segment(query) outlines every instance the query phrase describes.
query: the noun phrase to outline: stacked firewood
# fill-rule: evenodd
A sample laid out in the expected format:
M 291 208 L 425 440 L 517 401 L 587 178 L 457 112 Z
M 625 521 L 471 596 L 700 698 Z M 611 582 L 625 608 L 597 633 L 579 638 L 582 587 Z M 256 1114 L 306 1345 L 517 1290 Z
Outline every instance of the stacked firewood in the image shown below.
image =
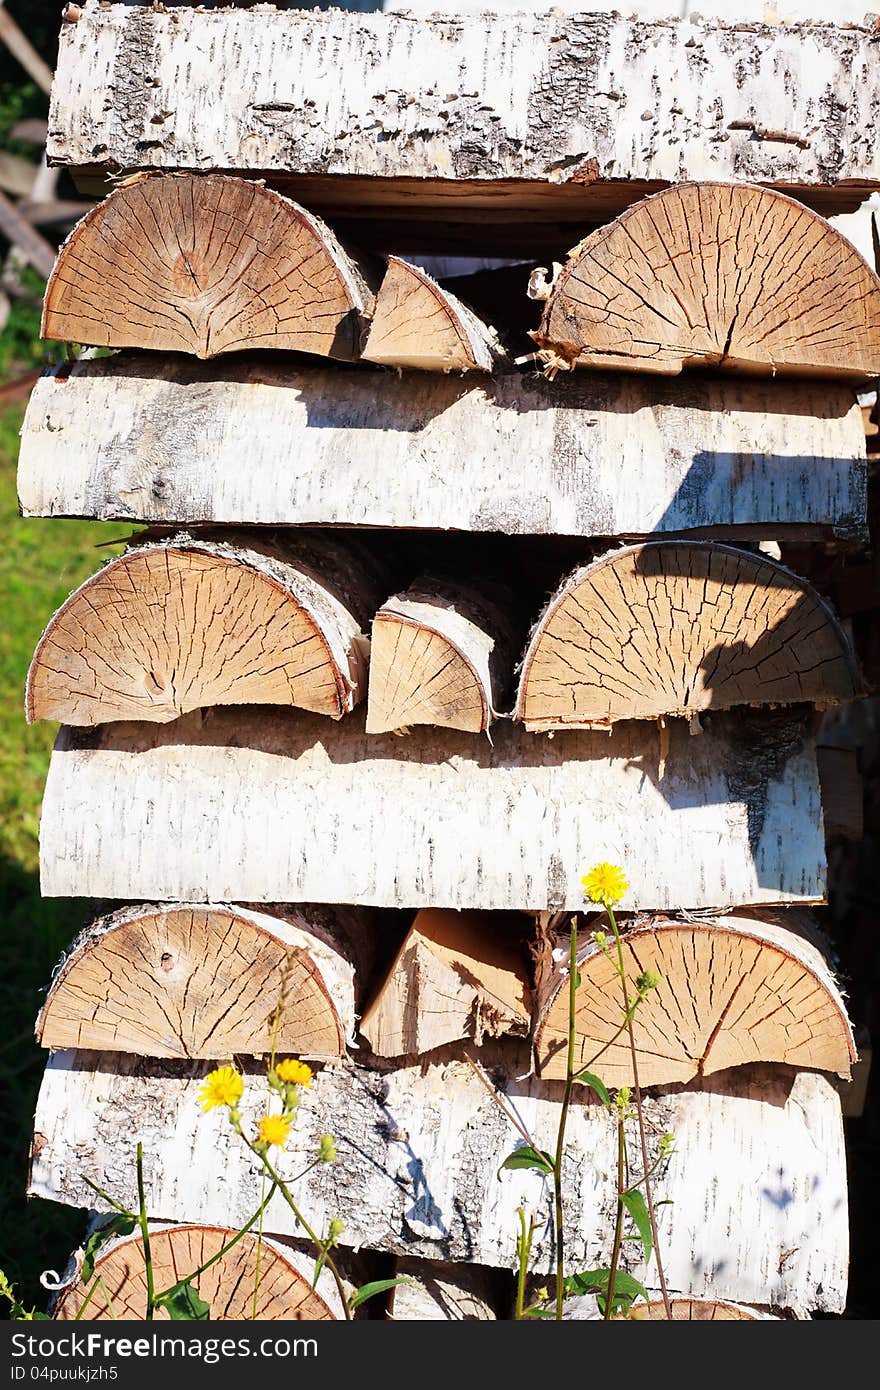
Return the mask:
M 393 1293 L 394 1319 L 509 1317 L 518 1206 L 551 1216 L 546 1178 L 533 1169 L 497 1174 L 516 1139 L 510 1105 L 540 1147 L 552 1148 L 559 1113 L 569 1001 L 559 942 L 579 916 L 576 1054 L 615 1088 L 634 1080 L 612 972 L 583 901 L 582 874 L 599 859 L 623 864 L 630 885 L 621 906 L 627 976 L 658 975 L 633 1027 L 652 1145 L 672 1130 L 677 1148 L 661 1165 L 663 1261 L 677 1316 L 739 1318 L 843 1309 L 848 1236 L 840 1090 L 856 1056 L 845 1003 L 814 911 L 826 898 L 826 862 L 816 745 L 817 713 L 857 699 L 866 688 L 851 640 L 822 587 L 781 562 L 780 545 L 822 549 L 865 536 L 866 432 L 857 392 L 880 373 L 880 279 L 823 215 L 851 209 L 880 181 L 880 155 L 864 129 L 878 89 L 874 36 L 860 27 L 728 27 L 696 18 L 645 25 L 606 15 L 428 18 L 312 12 L 160 10 L 87 4 L 64 25 L 50 124 L 50 154 L 102 199 L 63 245 L 46 291 L 45 336 L 113 351 L 55 367 L 35 387 L 23 431 L 19 489 L 24 512 L 148 524 L 53 615 L 27 678 L 27 718 L 60 720 L 40 828 L 43 893 L 109 900 L 59 964 L 36 1027 L 50 1056 L 36 1113 L 31 1192 L 91 1208 L 95 1184 L 131 1204 L 138 1138 L 161 1260 L 197 1264 L 254 1210 L 255 1166 L 235 1134 L 197 1104 L 205 1072 L 233 1059 L 248 1076 L 243 1124 L 266 1107 L 265 1056 L 274 1049 L 316 1064 L 290 1147 L 294 1172 L 332 1129 L 340 1159 L 309 1171 L 297 1190 L 315 1223 L 343 1220 L 342 1247 L 390 1256 L 412 1280 Z M 585 1089 L 569 1118 L 567 1251 L 573 1269 L 607 1261 L 612 1228 L 614 1121 Z M 313 1290 L 301 1230 L 279 1199 L 269 1206 L 260 1317 L 339 1317 L 334 1294 Z M 99 1264 L 130 1316 L 144 1309 L 143 1257 L 133 1236 L 106 1248 Z M 245 1240 L 211 1270 L 214 1316 L 243 1314 L 228 1289 L 250 1287 L 255 1249 Z M 553 1271 L 552 1219 L 534 1240 L 533 1271 Z M 87 1285 L 75 1277 L 57 1304 L 62 1318 L 81 1310 Z

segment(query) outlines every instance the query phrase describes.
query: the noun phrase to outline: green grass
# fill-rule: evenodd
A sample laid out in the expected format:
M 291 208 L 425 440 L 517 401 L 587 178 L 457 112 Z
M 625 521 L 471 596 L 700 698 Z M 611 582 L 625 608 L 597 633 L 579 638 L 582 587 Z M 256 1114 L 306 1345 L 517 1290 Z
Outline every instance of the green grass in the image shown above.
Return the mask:
M 82 1214 L 50 1203 L 24 1200 L 35 1097 L 46 1057 L 33 1043 L 33 1025 L 44 987 L 61 952 L 87 917 L 89 904 L 73 900 L 41 900 L 38 879 L 38 831 L 40 802 L 56 725 L 26 725 L 23 712 L 23 692 L 28 665 L 38 638 L 49 617 L 79 583 L 116 549 L 104 544 L 126 535 L 126 525 L 18 517 L 15 477 L 21 407 L 0 414 L 0 764 L 0 876 L 2 948 L 0 1062 L 3 1119 L 0 1149 L 0 1266 L 17 1286 L 24 1302 L 43 1306 L 46 1296 L 39 1286 L 39 1273 L 46 1267 L 61 1269 L 83 1230 Z

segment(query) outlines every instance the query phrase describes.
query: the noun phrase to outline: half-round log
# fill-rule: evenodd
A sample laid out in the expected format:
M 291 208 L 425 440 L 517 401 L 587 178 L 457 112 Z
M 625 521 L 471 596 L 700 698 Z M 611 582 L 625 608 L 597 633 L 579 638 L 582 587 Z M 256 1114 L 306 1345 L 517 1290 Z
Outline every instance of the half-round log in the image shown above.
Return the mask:
M 748 184 L 694 183 L 673 186 L 636 204 L 575 247 L 549 291 L 539 330 L 533 335 L 550 374 L 580 365 L 675 374 L 690 366 L 713 367 L 756 374 L 867 378 L 880 374 L 880 280 L 846 238 L 815 213 L 781 193 Z M 534 298 L 548 293 L 533 276 Z
M 219 541 L 184 536 L 134 547 L 112 561 L 75 591 L 51 620 L 36 649 L 26 684 L 27 720 L 53 719 L 80 726 L 130 719 L 164 723 L 191 710 L 226 704 L 292 705 L 339 720 L 367 694 L 368 620 L 379 599 L 368 559 L 357 548 L 326 537 L 299 538 L 271 545 L 250 537 Z
M 372 628 L 366 733 L 390 732 L 421 724 L 478 732 L 488 729 L 502 705 L 510 682 L 513 660 L 511 617 L 512 595 L 492 587 L 462 584 L 425 577 L 404 593 L 389 598 L 374 616 Z
M 210 1320 L 333 1320 L 343 1318 L 342 1304 L 333 1281 L 324 1269 L 316 1291 L 311 1286 L 315 1260 L 265 1237 L 260 1241 L 248 1232 L 193 1282 L 200 1298 L 210 1305 Z M 82 1279 L 82 1256 L 76 1257 L 80 1275 L 60 1296 L 54 1311 L 55 1320 L 91 1320 L 116 1319 L 145 1320 L 147 1308 L 147 1280 L 141 1237 L 139 1233 L 109 1243 L 98 1257 L 91 1280 Z M 150 1229 L 150 1247 L 155 1291 L 160 1292 L 171 1287 L 219 1253 L 236 1236 L 236 1231 L 201 1225 L 163 1226 Z M 169 1313 L 162 1306 L 154 1312 L 157 1319 L 168 1319 Z
M 822 953 L 802 934 L 767 920 L 726 917 L 689 921 L 653 917 L 624 932 L 622 942 L 628 990 L 635 997 L 637 977 L 649 971 L 660 979 L 637 1009 L 633 1022 L 639 1082 L 647 1087 L 682 1082 L 748 1063 L 771 1062 L 835 1073 L 848 1079 L 856 1053 L 843 999 Z M 629 1038 L 621 1029 L 624 1002 L 615 960 L 590 937 L 578 947 L 579 983 L 576 1000 L 576 1068 L 593 1070 L 609 1087 L 632 1086 L 633 1074 Z M 565 1076 L 569 985 L 560 965 L 552 966 L 545 956 L 538 1002 L 534 1051 L 541 1076 L 552 1079 Z
M 44 337 L 114 348 L 134 347 L 190 353 L 202 358 L 248 349 L 291 349 L 350 362 L 359 356 L 362 334 L 374 300 L 362 273 L 323 222 L 292 201 L 258 183 L 221 175 L 174 174 L 142 178 L 118 188 L 81 220 L 62 247 L 47 286 L 41 331 Z
M 722 1300 L 713 1300 L 676 1296 L 670 1298 L 671 1320 L 779 1320 L 776 1316 L 754 1307 Z M 594 1296 L 586 1295 L 567 1299 L 565 1305 L 564 1320 L 602 1320 L 603 1315 Z M 653 1298 L 648 1302 L 638 1300 L 632 1304 L 628 1314 L 618 1314 L 614 1320 L 667 1320 L 666 1306 L 661 1298 Z M 534 1278 L 530 1281 L 532 1289 L 537 1286 L 538 1280 Z
M 832 704 L 854 698 L 862 690 L 858 664 L 845 634 L 829 605 L 807 582 L 767 557 L 712 542 L 671 541 L 624 547 L 599 558 L 568 577 L 547 606 L 532 633 L 523 662 L 515 717 L 532 730 L 606 727 L 618 720 L 692 714 L 740 705 Z
M 501 353 L 492 331 L 452 294 L 441 287 L 427 272 L 392 255 L 376 299 L 375 309 L 363 352 L 364 360 L 391 366 L 440 372 L 480 370 L 489 373 Z
M 96 921 L 78 937 L 54 976 L 36 1025 L 37 1042 L 50 1049 L 81 1047 L 168 1058 L 224 1059 L 234 1055 L 264 1056 L 273 1050 L 321 1060 L 339 1058 L 353 1040 L 358 976 L 369 962 L 370 931 L 362 911 L 355 908 L 297 907 L 278 910 L 222 905 L 177 904 L 131 906 Z

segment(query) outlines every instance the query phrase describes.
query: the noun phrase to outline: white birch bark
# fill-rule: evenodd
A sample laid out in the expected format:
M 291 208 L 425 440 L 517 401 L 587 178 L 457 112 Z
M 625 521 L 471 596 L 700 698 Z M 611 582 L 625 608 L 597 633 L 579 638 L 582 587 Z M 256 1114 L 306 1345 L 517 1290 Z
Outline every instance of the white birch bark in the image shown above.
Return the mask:
M 655 726 L 627 722 L 612 733 L 564 732 L 547 739 L 499 722 L 491 743 L 472 734 L 416 726 L 407 738 L 365 735 L 362 711 L 333 726 L 319 716 L 241 707 L 198 712 L 166 725 L 120 723 L 89 730 L 63 728 L 51 759 L 41 826 L 41 884 L 44 895 L 207 901 L 341 902 L 403 907 L 577 909 L 583 905 L 582 874 L 603 858 L 624 864 L 631 884 L 623 911 L 822 900 L 825 888 L 825 858 L 815 750 L 800 715 L 708 716 L 700 738 L 677 720 L 665 756 Z
M 676 1135 L 675 1153 L 655 1178 L 655 1194 L 674 1203 L 659 1210 L 665 1272 L 672 1293 L 775 1306 L 840 1311 L 846 1291 L 848 1244 L 846 1171 L 839 1095 L 823 1074 L 757 1065 L 659 1093 L 646 1099 L 651 1147 L 668 1130 Z M 522 1141 L 482 1081 L 463 1060 L 384 1072 L 359 1068 L 322 1071 L 302 1100 L 282 1171 L 295 1175 L 312 1158 L 321 1132 L 334 1132 L 339 1161 L 316 1168 L 295 1188 L 304 1211 L 319 1230 L 332 1215 L 345 1221 L 342 1243 L 420 1257 L 513 1267 L 518 1205 L 549 1219 L 552 1196 L 542 1175 L 530 1169 L 497 1174 L 503 1159 Z M 204 1115 L 196 1099 L 205 1067 L 152 1063 L 110 1054 L 58 1052 L 49 1061 L 37 1105 L 30 1194 L 82 1207 L 97 1201 L 82 1173 L 129 1206 L 135 1199 L 135 1146 L 143 1141 L 148 1209 L 154 1218 L 234 1225 L 252 1214 L 260 1188 L 258 1167 L 219 1111 Z M 601 1106 L 574 1104 L 569 1120 L 565 1188 L 569 1268 L 593 1268 L 607 1263 L 613 1229 L 615 1132 L 613 1120 Z M 507 1099 L 540 1148 L 553 1148 L 561 1090 L 526 1079 L 505 1082 Z M 256 1075 L 247 1081 L 241 1110 L 249 1132 L 267 1104 L 266 1081 Z M 289 1208 L 276 1197 L 266 1211 L 266 1232 L 296 1235 Z M 540 1274 L 553 1268 L 552 1221 L 536 1236 L 533 1269 Z M 654 1288 L 654 1265 L 633 1268 Z
M 578 210 L 609 181 L 661 182 L 712 178 L 769 181 L 789 188 L 842 186 L 846 194 L 880 179 L 880 152 L 875 135 L 880 106 L 880 74 L 870 26 L 728 24 L 695 16 L 647 23 L 615 14 L 426 16 L 300 12 L 129 8 L 88 4 L 76 22 L 63 25 L 49 121 L 49 156 L 64 164 L 347 175 L 454 181 L 532 180 L 564 194 L 577 192 Z
M 36 384 L 24 423 L 19 469 L 19 499 L 25 515 L 67 515 L 156 521 L 422 527 L 532 534 L 635 536 L 708 527 L 763 539 L 796 529 L 861 532 L 865 522 L 866 465 L 863 421 L 851 389 L 831 384 L 694 380 L 682 382 L 586 372 L 553 384 L 531 375 L 504 375 L 489 380 L 293 367 L 231 361 L 220 367 L 153 356 L 136 356 L 80 363 L 54 370 Z

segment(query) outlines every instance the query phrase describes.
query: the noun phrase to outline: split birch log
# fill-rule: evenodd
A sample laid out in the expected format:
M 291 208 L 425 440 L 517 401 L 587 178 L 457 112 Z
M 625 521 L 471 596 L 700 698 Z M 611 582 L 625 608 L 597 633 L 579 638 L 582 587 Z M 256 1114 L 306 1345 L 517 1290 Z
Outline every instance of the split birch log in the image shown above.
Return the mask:
M 856 698 L 863 688 L 856 658 L 843 629 L 826 601 L 805 581 L 769 558 L 712 542 L 667 541 L 613 550 L 567 577 L 534 627 L 524 658 L 515 715 L 530 730 L 606 727 L 622 719 L 687 715 L 739 705 L 782 705 L 809 702 L 824 706 Z
M 531 999 L 523 940 L 518 940 L 510 923 L 482 915 L 424 908 L 418 912 L 394 961 L 362 1018 L 360 1028 L 378 1057 L 418 1056 L 459 1039 L 473 1038 L 479 1046 L 485 1037 L 509 1033 L 526 1035 L 531 1023 Z
M 582 373 L 554 384 L 530 374 L 486 378 L 376 374 L 364 368 L 278 367 L 231 359 L 221 372 L 193 360 L 140 356 L 63 365 L 37 383 L 25 419 L 19 467 L 19 502 L 27 515 L 84 515 L 188 524 L 196 522 L 373 526 L 592 536 L 729 528 L 758 539 L 829 531 L 865 534 L 866 440 L 859 409 L 848 387 L 693 377 L 687 380 Z
M 756 1062 L 775 1062 L 831 1072 L 848 1079 L 856 1054 L 844 1001 L 825 958 L 807 936 L 769 919 L 729 917 L 701 920 L 650 919 L 625 930 L 622 943 L 628 991 L 635 998 L 638 978 L 648 971 L 660 980 L 639 1005 L 633 1023 L 639 1082 L 644 1086 L 666 1085 Z M 634 1085 L 629 1037 L 618 1036 L 624 1009 L 615 959 L 588 936 L 578 947 L 579 983 L 576 1006 L 576 1068 L 594 1068 L 609 1087 Z M 545 941 L 536 1011 L 535 1052 L 541 1076 L 564 1079 L 568 1030 L 568 973 L 550 958 L 552 942 Z
M 458 1321 L 497 1320 L 497 1272 L 475 1265 L 452 1265 L 402 1258 L 395 1262 L 395 1276 L 405 1278 L 407 1282 L 392 1289 L 389 1302 L 389 1317 L 397 1321 Z
M 366 728 L 368 733 L 389 732 L 423 724 L 475 732 L 485 731 L 505 706 L 514 662 L 513 595 L 508 589 L 486 583 L 464 583 L 424 576 L 402 593 L 389 598 L 374 616 L 371 632 L 370 667 Z
M 720 1300 L 708 1300 L 684 1297 L 672 1297 L 670 1301 L 672 1320 L 780 1320 L 776 1316 L 758 1308 Z M 604 1316 L 599 1310 L 595 1297 L 585 1296 L 567 1299 L 565 1305 L 564 1320 L 601 1320 Z M 661 1297 L 647 1302 L 638 1299 L 631 1307 L 625 1319 L 619 1316 L 614 1320 L 667 1320 L 666 1307 Z
M 36 649 L 26 681 L 27 720 L 53 719 L 84 726 L 126 719 L 167 722 L 188 711 L 218 705 L 294 705 L 338 720 L 366 696 L 369 653 L 368 624 L 380 594 L 370 558 L 358 545 L 319 535 L 266 541 L 239 533 L 228 539 L 183 534 L 134 546 L 86 581 L 53 616 Z
M 270 1321 L 343 1319 L 344 1311 L 336 1286 L 325 1266 L 316 1289 L 312 1288 L 315 1260 L 269 1238 L 246 1234 L 193 1282 L 200 1297 L 209 1304 L 211 1321 L 252 1319 Z M 53 1316 L 58 1320 L 146 1319 L 147 1279 L 141 1233 L 110 1241 L 99 1253 L 91 1279 L 82 1277 L 82 1252 L 76 1256 L 76 1277 L 59 1297 Z M 155 1292 L 171 1287 L 217 1255 L 236 1236 L 236 1230 L 197 1224 L 166 1226 L 151 1224 L 149 1235 Z M 162 1306 L 153 1315 L 161 1321 L 170 1317 Z
M 673 1295 L 839 1312 L 845 1300 L 848 1253 L 847 1191 L 840 1097 L 823 1074 L 755 1065 L 646 1098 L 649 1156 L 653 1162 L 661 1133 L 675 1133 L 676 1150 L 654 1175 L 655 1196 L 674 1203 L 659 1210 L 666 1281 Z M 517 1206 L 546 1218 L 533 1247 L 533 1270 L 543 1274 L 553 1269 L 552 1192 L 539 1171 L 497 1171 L 521 1139 L 483 1080 L 463 1060 L 402 1068 L 322 1070 L 303 1094 L 281 1171 L 292 1176 L 312 1162 L 322 1132 L 334 1133 L 340 1162 L 312 1169 L 297 1185 L 297 1200 L 317 1230 L 332 1216 L 345 1222 L 342 1245 L 380 1249 L 406 1256 L 514 1268 Z M 205 1067 L 100 1054 L 58 1052 L 48 1062 L 37 1106 L 29 1194 L 78 1206 L 108 1207 L 84 1182 L 84 1174 L 130 1208 L 136 1201 L 134 1156 L 138 1139 L 144 1144 L 146 1205 L 157 1218 L 234 1226 L 251 1216 L 259 1200 L 259 1168 L 222 1113 L 204 1114 L 197 1100 Z M 563 1190 L 566 1195 L 566 1251 L 574 1269 L 608 1264 L 615 1209 L 616 1125 L 604 1107 L 576 1102 L 569 1111 Z M 503 1093 L 539 1147 L 553 1148 L 559 1119 L 560 1086 L 514 1077 L 527 1068 L 527 1056 L 516 1047 L 505 1053 Z M 245 1131 L 250 1134 L 270 1099 L 264 1076 L 248 1076 L 240 1108 Z M 276 1194 L 266 1211 L 264 1229 L 275 1236 L 294 1232 L 294 1217 Z M 633 1271 L 651 1287 L 657 1283 L 653 1266 Z M 639 1144 L 631 1123 L 627 1142 Z
M 546 218 L 584 219 L 586 207 L 612 215 L 632 200 L 632 180 L 650 188 L 685 179 L 748 179 L 814 194 L 830 211 L 858 205 L 880 178 L 880 154 L 874 134 L 880 87 L 871 24 L 729 24 L 697 16 L 653 22 L 611 14 L 535 14 L 407 15 L 250 10 L 152 9 L 89 5 L 61 34 L 49 125 L 49 155 L 63 165 L 121 168 L 258 170 L 284 179 L 308 205 L 315 192 L 337 208 L 424 209 L 430 220 L 482 220 L 500 200 L 508 223 L 527 210 Z
M 540 287 L 540 272 L 533 276 L 533 297 L 548 297 L 540 327 L 533 335 L 550 374 L 579 365 L 676 374 L 692 366 L 761 374 L 869 378 L 880 375 L 880 279 L 845 237 L 819 216 L 783 194 L 754 186 L 712 183 L 674 186 L 632 207 L 576 246 L 548 292 Z
M 222 1059 L 237 1055 L 293 1054 L 318 1059 L 339 1058 L 354 1041 L 357 983 L 365 974 L 371 957 L 370 924 L 358 909 L 304 907 L 257 911 L 246 906 L 187 904 L 130 906 L 96 921 L 76 939 L 55 974 L 36 1025 L 37 1042 L 48 1048 L 82 1047 L 134 1053 L 154 1057 Z
M 49 768 L 41 825 L 41 884 L 44 895 L 159 901 L 246 902 L 345 902 L 365 905 L 532 910 L 583 908 L 582 875 L 588 864 L 607 858 L 625 864 L 631 885 L 623 911 L 662 910 L 824 900 L 825 852 L 814 745 L 800 716 L 708 716 L 704 735 L 692 738 L 683 723 L 671 727 L 662 779 L 660 740 L 652 725 L 628 723 L 608 733 L 573 733 L 542 740 L 503 720 L 491 744 L 468 734 L 415 728 L 409 737 L 367 736 L 359 713 L 337 724 L 297 711 L 219 709 L 187 716 L 173 724 L 108 724 L 94 730 L 62 729 Z
M 423 270 L 392 255 L 375 301 L 375 308 L 362 355 L 365 360 L 388 366 L 443 372 L 480 370 L 488 373 L 503 358 L 494 332 L 452 294 L 444 289 Z
M 202 359 L 245 349 L 291 349 L 350 362 L 359 356 L 363 331 L 373 306 L 373 294 L 357 264 L 348 256 L 326 225 L 299 205 L 260 184 L 219 175 L 171 175 L 139 179 L 119 187 L 82 219 L 62 247 L 46 290 L 41 331 L 44 337 L 106 347 L 131 347 L 190 353 Z

